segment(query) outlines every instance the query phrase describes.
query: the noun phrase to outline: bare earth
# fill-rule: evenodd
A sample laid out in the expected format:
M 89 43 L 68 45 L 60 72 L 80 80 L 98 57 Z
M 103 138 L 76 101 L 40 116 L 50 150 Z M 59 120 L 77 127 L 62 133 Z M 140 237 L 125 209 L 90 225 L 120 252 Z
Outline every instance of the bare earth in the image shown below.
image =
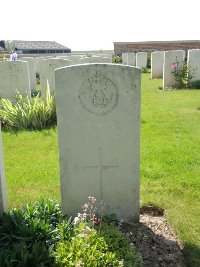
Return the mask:
M 182 250 L 182 246 L 180 242 L 177 238 L 168 224 L 164 215 L 159 212 L 154 211 L 150 209 L 145 209 L 141 211 L 140 220 L 139 224 L 134 224 L 121 223 L 120 226 L 121 230 L 126 233 L 131 242 L 131 244 L 140 255 L 143 260 L 144 267 L 187 267 Z

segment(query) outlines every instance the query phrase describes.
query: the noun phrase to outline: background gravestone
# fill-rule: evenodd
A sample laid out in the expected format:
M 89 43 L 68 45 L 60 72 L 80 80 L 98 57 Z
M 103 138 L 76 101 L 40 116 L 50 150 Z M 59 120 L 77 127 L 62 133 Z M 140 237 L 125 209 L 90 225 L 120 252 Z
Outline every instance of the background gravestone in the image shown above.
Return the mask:
M 131 66 L 136 66 L 136 53 L 134 52 L 129 52 L 131 53 L 127 53 L 128 57 L 128 65 Z
M 118 218 L 137 221 L 139 217 L 139 173 L 140 151 L 139 145 L 140 141 L 140 92 L 141 86 L 140 75 L 140 69 L 128 66 L 113 64 L 84 64 L 55 70 L 57 114 L 61 187 L 61 201 L 64 214 L 76 216 L 81 210 L 82 204 L 87 200 L 88 196 L 94 196 L 99 200 L 103 200 L 106 206 L 105 213 L 115 213 Z
M 194 49 L 192 50 L 188 50 L 188 67 L 190 71 L 190 74 L 194 77 L 190 80 L 193 81 L 191 82 L 198 81 L 198 86 L 200 86 L 200 49 Z
M 59 56 L 56 58 L 68 59 L 70 61 L 69 64 L 70 65 L 75 65 L 80 64 L 80 59 L 84 58 L 87 56 L 85 55 L 69 55 L 67 56 Z
M 112 63 L 112 59 L 107 57 L 92 56 L 90 57 L 83 57 L 79 59 L 81 60 L 79 60 L 78 64 L 93 63 Z
M 35 61 L 33 57 L 18 57 L 18 61 L 23 61 L 28 62 L 29 70 L 30 84 L 31 90 L 33 93 L 36 89 L 36 74 L 35 65 Z
M 40 71 L 40 75 L 41 93 L 42 97 L 45 96 L 47 87 L 47 83 L 48 83 L 50 91 L 53 92 L 55 91 L 55 69 L 63 67 L 69 65 L 70 61 L 66 59 L 56 58 L 48 58 L 50 59 L 46 59 L 39 61 Z
M 26 95 L 30 98 L 31 96 L 30 82 L 29 75 L 29 71 L 28 62 L 18 61 L 3 61 L 1 62 L 0 63 L 0 97 L 3 98 L 7 98 L 11 100 L 13 100 L 16 95 L 17 90 L 20 94 L 27 96 Z
M 155 51 L 157 52 L 152 52 L 151 55 L 151 77 L 152 79 L 157 78 L 162 78 L 163 76 L 163 69 L 164 55 L 164 51 Z
M 42 60 L 50 58 L 48 56 L 44 57 L 45 56 L 39 56 L 34 58 L 35 64 L 35 72 L 36 74 L 40 74 L 40 66 L 39 62 Z
M 136 66 L 136 53 L 134 52 L 131 52 L 127 53 L 123 53 L 122 56 L 122 64 L 132 66 Z
M 182 68 L 184 62 L 185 52 L 186 51 L 180 50 L 170 50 L 172 51 L 168 51 L 164 52 L 164 56 L 163 75 L 163 89 L 172 88 L 179 86 L 175 79 L 174 74 L 171 72 L 173 71 L 172 64 L 174 64 L 178 63 L 178 67 L 181 68 Z
M 122 64 L 124 65 L 128 65 L 128 53 L 122 53 Z
M 137 53 L 136 54 L 136 66 L 140 68 L 146 68 L 147 66 L 147 52 L 139 52 Z
M 1 121 L 0 124 L 0 214 L 4 213 L 2 212 L 7 212 L 7 199 L 6 188 L 5 173 L 4 169 L 3 152 L 2 140 L 1 131 Z

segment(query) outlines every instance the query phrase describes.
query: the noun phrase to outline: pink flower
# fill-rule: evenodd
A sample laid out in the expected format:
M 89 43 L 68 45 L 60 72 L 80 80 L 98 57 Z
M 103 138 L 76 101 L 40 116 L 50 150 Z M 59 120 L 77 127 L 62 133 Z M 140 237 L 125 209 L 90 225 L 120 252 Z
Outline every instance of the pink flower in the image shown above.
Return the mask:
M 179 66 L 178 65 L 177 63 L 173 63 L 171 66 L 171 68 L 175 69 Z

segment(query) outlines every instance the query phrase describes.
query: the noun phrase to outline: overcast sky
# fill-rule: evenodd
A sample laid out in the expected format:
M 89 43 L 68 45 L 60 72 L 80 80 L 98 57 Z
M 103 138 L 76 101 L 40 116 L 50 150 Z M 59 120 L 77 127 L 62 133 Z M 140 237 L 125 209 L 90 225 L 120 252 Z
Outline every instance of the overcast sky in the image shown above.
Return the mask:
M 51 0 L 10 0 L 8 1 L 1 1 L 0 6 L 0 40 L 24 40 L 47 41 L 56 41 L 72 49 L 72 51 L 109 49 L 114 50 L 113 42 L 125 42 L 175 40 L 200 40 L 200 32 L 199 30 L 200 20 L 198 0 L 183 1 L 179 0 L 114 0 Z

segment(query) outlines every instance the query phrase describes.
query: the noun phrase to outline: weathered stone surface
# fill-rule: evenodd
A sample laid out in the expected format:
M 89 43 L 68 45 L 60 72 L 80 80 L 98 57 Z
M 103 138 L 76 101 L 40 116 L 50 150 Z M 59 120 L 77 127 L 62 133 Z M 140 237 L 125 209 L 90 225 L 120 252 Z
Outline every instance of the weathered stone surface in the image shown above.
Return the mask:
M 115 213 L 118 218 L 137 221 L 139 217 L 139 173 L 140 151 L 139 145 L 140 141 L 140 90 L 141 86 L 140 77 L 140 69 L 128 66 L 113 64 L 84 64 L 55 70 L 56 82 L 56 95 L 58 126 L 59 154 L 60 162 L 61 191 L 62 207 L 64 214 L 75 215 L 82 210 L 82 204 L 87 200 L 88 196 L 95 196 L 99 201 L 103 200 L 105 204 L 105 213 Z
M 28 62 L 29 70 L 30 83 L 31 91 L 35 91 L 36 89 L 36 76 L 35 72 L 36 74 L 35 65 L 35 61 L 33 57 L 19 57 L 18 60 Z
M 40 76 L 41 94 L 43 96 L 45 96 L 47 87 L 47 83 L 48 84 L 50 91 L 53 92 L 55 91 L 55 69 L 59 68 L 64 67 L 70 64 L 70 61 L 66 59 L 56 58 L 48 58 L 50 59 L 46 59 L 39 61 L 40 71 Z
M 27 95 L 30 99 L 31 95 L 29 72 L 28 62 L 16 61 L 4 61 L 0 62 L 0 97 L 3 98 L 7 98 L 11 100 L 13 100 L 16 95 L 17 91 L 23 95 Z
M 200 54 L 200 49 L 195 49 L 191 50 L 188 50 L 188 67 L 190 71 L 190 74 L 194 77 L 192 77 L 191 81 L 196 81 L 200 81 Z M 199 82 L 199 86 L 200 84 L 200 82 Z
M 179 86 L 176 80 L 175 79 L 174 74 L 171 72 L 173 71 L 172 64 L 178 64 L 178 68 L 182 68 L 184 62 L 185 52 L 186 51 L 180 50 L 171 50 L 173 51 L 168 51 L 164 52 L 163 78 L 163 89 L 173 88 Z
M 140 52 L 136 53 L 136 66 L 140 68 L 146 68 L 147 66 L 147 53 L 145 52 Z
M 96 56 L 93 56 L 89 57 L 81 57 L 79 60 L 78 64 L 94 63 L 112 63 L 112 62 L 111 58 L 105 57 Z
M 128 53 L 122 53 L 122 64 L 127 65 L 128 65 Z
M 0 214 L 4 213 L 2 212 L 7 212 L 7 196 L 6 189 L 5 172 L 4 168 L 3 153 L 2 139 L 1 132 L 1 121 L 0 124 Z
M 158 51 L 156 52 L 152 52 L 151 55 L 151 77 L 152 79 L 157 78 L 162 78 L 163 76 L 163 71 L 164 55 L 164 51 Z

